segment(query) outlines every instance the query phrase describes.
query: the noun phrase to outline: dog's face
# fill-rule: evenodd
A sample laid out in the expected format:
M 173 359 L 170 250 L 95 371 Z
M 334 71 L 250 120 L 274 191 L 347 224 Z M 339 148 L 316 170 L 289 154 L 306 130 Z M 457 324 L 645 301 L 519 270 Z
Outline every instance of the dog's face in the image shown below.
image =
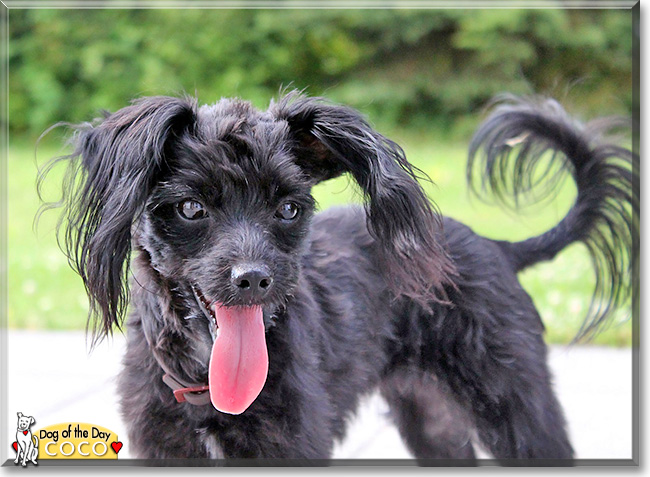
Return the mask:
M 29 416 L 26 416 L 21 413 L 18 413 L 18 419 L 17 430 L 20 431 L 27 431 L 33 423 L 34 422 L 34 418 Z
M 380 260 L 391 270 L 395 295 L 404 294 L 425 304 L 435 298 L 452 268 L 438 239 L 439 219 L 416 179 L 416 174 L 399 147 L 373 130 L 356 111 L 291 93 L 262 112 L 239 100 L 223 100 L 213 106 L 197 107 L 193 100 L 161 97 L 143 99 L 106 117 L 96 125 L 79 127 L 67 188 L 66 247 L 72 261 L 84 281 L 91 300 L 91 313 L 100 317 L 104 333 L 120 322 L 128 297 L 126 282 L 132 241 L 157 281 L 169 284 L 169 292 L 204 313 L 214 340 L 209 373 L 210 381 L 219 381 L 226 402 L 239 392 L 227 393 L 235 370 L 247 369 L 249 374 L 233 380 L 251 383 L 250 389 L 263 386 L 268 365 L 263 314 L 283 306 L 301 285 L 300 269 L 315 203 L 310 190 L 315 183 L 349 172 L 365 195 L 368 231 L 376 238 Z M 237 400 L 245 404 L 251 396 L 240 396 Z
M 168 149 L 164 168 L 156 177 L 141 220 L 134 228 L 138 245 L 149 254 L 152 267 L 162 275 L 184 286 L 196 295 L 198 303 L 211 313 L 215 303 L 225 306 L 261 306 L 265 308 L 281 307 L 297 285 L 302 249 L 314 208 L 314 201 L 310 192 L 313 181 L 297 164 L 289 128 L 238 102 L 225 102 L 215 107 L 200 109 L 192 134 L 181 135 Z
M 164 165 L 156 176 L 141 219 L 135 225 L 135 243 L 147 254 L 152 268 L 176 287 L 195 311 L 194 316 L 204 316 L 214 343 L 210 363 L 210 382 L 220 382 L 219 389 L 227 391 L 223 399 L 213 396 L 213 404 L 222 411 L 237 413 L 245 409 L 256 394 L 248 389 L 263 387 L 268 367 L 264 315 L 270 316 L 283 306 L 298 284 L 302 250 L 315 205 L 310 191 L 313 181 L 296 163 L 289 127 L 239 102 L 223 102 L 216 106 L 200 108 L 191 134 L 183 134 L 169 144 Z M 246 342 L 246 353 L 231 350 L 242 340 Z M 245 388 L 228 384 L 235 374 L 238 381 L 247 383 Z

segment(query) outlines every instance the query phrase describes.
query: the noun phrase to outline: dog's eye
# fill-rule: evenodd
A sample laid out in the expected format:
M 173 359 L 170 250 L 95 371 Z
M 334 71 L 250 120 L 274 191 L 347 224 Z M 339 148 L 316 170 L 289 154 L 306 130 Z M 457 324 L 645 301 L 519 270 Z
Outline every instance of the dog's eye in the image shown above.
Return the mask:
M 281 205 L 278 209 L 275 214 L 276 218 L 278 218 L 286 221 L 290 221 L 295 219 L 298 215 L 300 208 L 296 203 L 292 202 L 286 202 Z
M 187 200 L 180 202 L 177 206 L 178 213 L 184 218 L 188 220 L 196 220 L 201 219 L 207 216 L 207 212 L 201 203 L 197 201 L 193 200 Z

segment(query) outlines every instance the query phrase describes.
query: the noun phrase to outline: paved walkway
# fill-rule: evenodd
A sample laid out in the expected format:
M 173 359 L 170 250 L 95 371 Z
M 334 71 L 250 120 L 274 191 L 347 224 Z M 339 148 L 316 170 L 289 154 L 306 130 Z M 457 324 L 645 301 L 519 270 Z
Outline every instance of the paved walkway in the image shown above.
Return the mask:
M 48 332 L 8 331 L 8 388 L 7 422 L 14 423 L 18 411 L 36 418 L 36 429 L 53 424 L 76 421 L 100 425 L 114 431 L 125 444 L 119 459 L 129 458 L 125 428 L 118 413 L 115 389 L 115 377 L 118 372 L 125 345 L 122 335 L 116 335 L 112 341 L 105 341 L 88 356 L 84 332 Z M 628 349 L 617 349 L 577 346 L 572 348 L 552 347 L 550 357 L 550 363 L 554 373 L 557 392 L 565 410 L 573 443 L 578 457 L 585 459 L 630 459 L 632 455 L 632 394 L 632 352 Z M 388 408 L 378 395 L 374 395 L 364 403 L 356 420 L 351 423 L 347 439 L 336 448 L 335 458 L 401 459 L 410 457 L 388 417 Z M 14 440 L 15 428 L 5 430 L 9 444 Z M 13 453 L 5 458 L 14 458 Z

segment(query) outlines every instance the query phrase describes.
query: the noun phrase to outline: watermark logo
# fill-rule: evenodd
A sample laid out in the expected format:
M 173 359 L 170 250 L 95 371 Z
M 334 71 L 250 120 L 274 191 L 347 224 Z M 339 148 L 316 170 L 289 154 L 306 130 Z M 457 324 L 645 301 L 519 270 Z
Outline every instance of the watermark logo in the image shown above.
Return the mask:
M 15 464 L 25 466 L 30 462 L 37 466 L 37 457 L 41 460 L 58 459 L 117 459 L 119 452 L 123 449 L 123 444 L 115 433 L 104 427 L 92 424 L 71 422 L 52 425 L 36 430 L 31 428 L 35 421 L 33 417 L 18 413 L 18 424 L 15 441 L 12 446 L 16 452 Z
M 17 413 L 18 418 L 16 434 L 16 440 L 12 445 L 16 453 L 16 457 L 14 461 L 15 465 L 21 465 L 25 468 L 30 461 L 34 465 L 38 465 L 37 461 L 39 450 L 39 441 L 37 437 L 32 434 L 31 427 L 35 422 L 34 417 L 25 415 L 21 412 Z
M 42 454 L 40 459 L 117 459 L 119 453 L 123 446 L 115 433 L 101 426 L 85 423 L 62 423 L 39 429 L 37 433 L 41 443 Z

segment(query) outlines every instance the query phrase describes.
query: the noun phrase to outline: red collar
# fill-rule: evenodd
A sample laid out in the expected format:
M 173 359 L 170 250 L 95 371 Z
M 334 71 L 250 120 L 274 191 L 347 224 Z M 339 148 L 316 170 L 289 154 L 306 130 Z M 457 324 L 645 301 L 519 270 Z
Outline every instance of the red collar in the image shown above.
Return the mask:
M 187 386 L 169 374 L 165 374 L 162 378 L 163 382 L 173 390 L 174 396 L 179 403 L 186 402 L 194 405 L 201 406 L 206 405 L 210 403 L 209 386 L 207 385 L 193 385 Z

